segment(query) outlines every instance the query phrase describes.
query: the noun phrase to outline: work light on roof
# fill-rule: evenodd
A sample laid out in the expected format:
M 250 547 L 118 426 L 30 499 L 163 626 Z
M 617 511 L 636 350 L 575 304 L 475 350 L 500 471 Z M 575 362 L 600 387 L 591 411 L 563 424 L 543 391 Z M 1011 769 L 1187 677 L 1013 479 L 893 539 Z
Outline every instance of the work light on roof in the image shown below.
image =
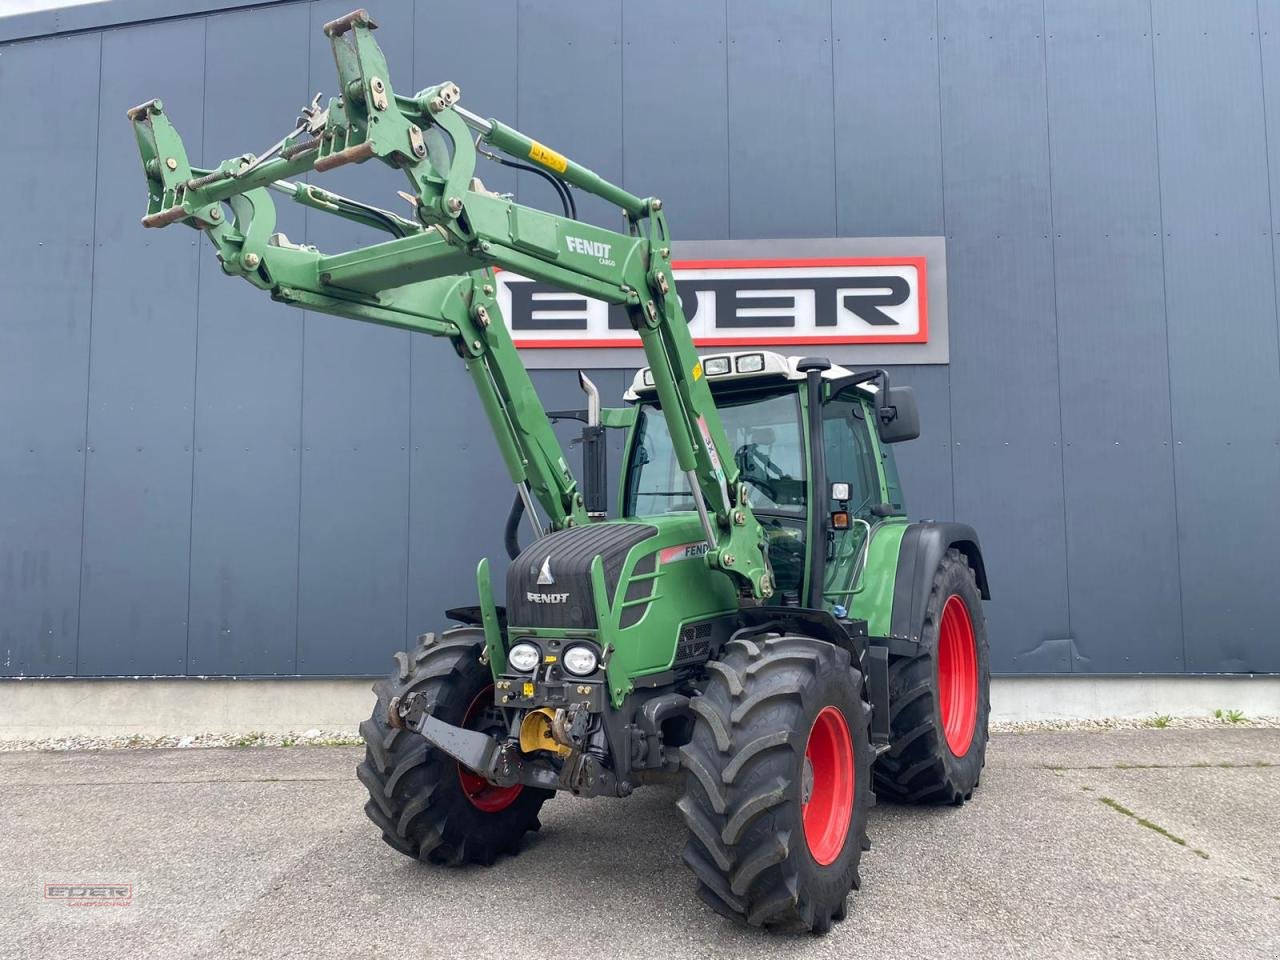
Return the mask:
M 703 363 L 704 371 L 707 376 L 715 376 L 727 374 L 731 372 L 731 362 L 729 356 L 709 357 Z

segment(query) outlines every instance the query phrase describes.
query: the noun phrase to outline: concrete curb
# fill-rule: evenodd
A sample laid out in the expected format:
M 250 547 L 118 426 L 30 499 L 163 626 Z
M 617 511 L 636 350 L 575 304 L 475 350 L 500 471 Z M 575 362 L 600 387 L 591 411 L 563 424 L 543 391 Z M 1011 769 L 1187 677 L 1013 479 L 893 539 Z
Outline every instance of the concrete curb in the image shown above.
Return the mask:
M 101 737 L 206 734 L 290 733 L 314 728 L 354 734 L 360 721 L 368 716 L 373 702 L 370 679 L 298 679 L 158 678 L 150 679 L 17 679 L 0 681 L 0 740 L 29 740 L 81 736 Z M 1163 714 L 1178 717 L 1208 717 L 1216 708 L 1239 710 L 1249 717 L 1280 715 L 1280 676 L 1119 677 L 1000 677 L 993 679 L 991 720 L 995 723 L 1142 718 Z

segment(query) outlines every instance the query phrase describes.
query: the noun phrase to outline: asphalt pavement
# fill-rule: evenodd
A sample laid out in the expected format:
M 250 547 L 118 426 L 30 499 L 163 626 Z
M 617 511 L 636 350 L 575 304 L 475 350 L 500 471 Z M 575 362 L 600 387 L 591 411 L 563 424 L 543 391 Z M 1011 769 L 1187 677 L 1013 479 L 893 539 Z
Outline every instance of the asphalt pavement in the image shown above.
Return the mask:
M 624 801 L 552 799 L 523 852 L 492 867 L 449 870 L 410 862 L 382 843 L 361 812 L 365 789 L 355 780 L 356 747 L 322 747 L 0 753 L 0 957 L 157 958 L 253 957 L 258 958 L 662 957 L 928 958 L 1038 957 L 1280 958 L 1280 729 L 1227 729 L 1009 733 L 993 737 L 981 788 L 964 808 L 929 809 L 879 804 L 872 813 L 863 889 L 853 895 L 848 918 L 826 937 L 769 934 L 727 922 L 704 909 L 679 858 L 683 837 L 672 786 L 649 786 Z M 62 887 L 89 882 L 122 886 L 121 906 L 72 908 Z

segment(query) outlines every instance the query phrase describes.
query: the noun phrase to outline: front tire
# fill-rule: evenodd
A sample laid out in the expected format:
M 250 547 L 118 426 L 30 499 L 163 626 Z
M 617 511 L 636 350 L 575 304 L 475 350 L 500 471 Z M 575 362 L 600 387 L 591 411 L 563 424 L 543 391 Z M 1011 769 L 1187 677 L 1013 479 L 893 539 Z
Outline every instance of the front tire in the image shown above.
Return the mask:
M 437 639 L 434 634 L 423 634 L 414 653 L 396 652 L 397 672 L 373 685 L 378 701 L 371 717 L 359 726 L 367 753 L 356 773 L 370 794 L 364 810 L 388 844 L 405 855 L 426 862 L 455 866 L 471 863 L 491 865 L 500 854 L 515 854 L 526 832 L 539 830 L 538 811 L 552 792 L 525 786 L 497 787 L 466 768 L 410 730 L 392 728 L 386 721 L 391 701 L 415 693 L 434 706 L 430 713 L 446 722 L 472 729 L 502 729 L 501 712 L 492 705 L 492 675 L 480 659 L 484 644 L 483 631 L 468 627 L 447 631 Z
M 980 780 L 988 738 L 989 696 L 989 654 L 981 594 L 973 571 L 959 550 L 951 547 L 942 558 L 934 576 L 917 656 L 894 659 L 889 670 L 891 749 L 878 760 L 875 770 L 877 792 L 898 802 L 959 805 L 970 799 Z
M 690 831 L 683 858 L 697 876 L 699 897 L 722 915 L 757 926 L 809 929 L 820 934 L 845 917 L 847 895 L 861 884 L 857 868 L 865 848 L 868 811 L 873 801 L 868 723 L 870 708 L 863 698 L 863 680 L 846 651 L 809 637 L 760 634 L 729 640 L 720 659 L 708 663 L 709 680 L 705 692 L 692 702 L 696 720 L 691 741 L 681 750 L 687 785 L 678 806 Z

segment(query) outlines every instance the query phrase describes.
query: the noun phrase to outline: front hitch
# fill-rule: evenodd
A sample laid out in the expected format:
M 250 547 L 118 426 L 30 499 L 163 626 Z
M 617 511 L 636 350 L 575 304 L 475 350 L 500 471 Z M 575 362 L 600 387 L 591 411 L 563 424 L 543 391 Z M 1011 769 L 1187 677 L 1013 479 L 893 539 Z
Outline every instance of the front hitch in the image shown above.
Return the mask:
M 455 759 L 463 766 L 494 784 L 503 787 L 521 784 L 555 790 L 559 785 L 559 778 L 555 770 L 533 763 L 528 763 L 520 752 L 517 744 L 511 741 L 499 741 L 489 735 L 450 724 L 425 711 L 417 718 L 408 720 L 404 727 L 419 734 L 429 743 Z

